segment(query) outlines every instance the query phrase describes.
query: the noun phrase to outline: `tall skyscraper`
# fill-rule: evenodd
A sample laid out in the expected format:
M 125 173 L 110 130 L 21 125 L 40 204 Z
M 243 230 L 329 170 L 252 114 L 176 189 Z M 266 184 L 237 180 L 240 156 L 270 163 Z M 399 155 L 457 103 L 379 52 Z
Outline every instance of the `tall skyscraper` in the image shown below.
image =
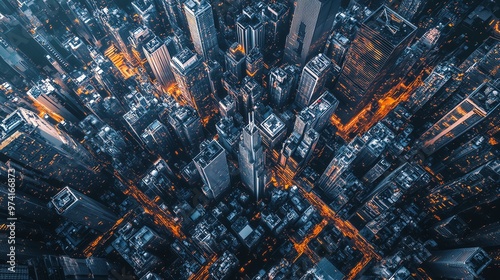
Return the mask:
M 171 37 L 168 37 L 164 42 L 158 37 L 154 36 L 143 46 L 143 50 L 149 64 L 157 81 L 161 86 L 166 87 L 173 83 L 175 81 L 172 72 L 170 64 L 172 56 L 176 54 L 175 43 Z
M 254 122 L 254 115 L 252 112 L 249 117 L 250 118 L 249 123 L 243 130 L 242 137 L 240 142 L 238 159 L 241 178 L 243 185 L 249 189 L 255 197 L 257 201 L 263 197 L 268 180 L 265 168 L 265 157 L 261 137 L 258 129 Z
M 200 120 L 199 116 L 193 108 L 189 106 L 185 106 L 181 107 L 173 107 L 168 117 L 168 121 L 174 130 L 180 142 L 186 148 L 190 154 L 196 154 L 199 150 L 199 146 L 202 141 L 204 137 L 203 132 L 203 127 Z
M 427 0 L 403 0 L 400 4 L 398 9 L 398 13 L 403 17 L 411 21 L 416 15 L 424 6 L 426 4 Z
M 247 54 L 246 59 L 246 72 L 247 76 L 251 77 L 260 82 L 262 81 L 262 78 L 264 66 L 264 59 L 263 55 L 259 49 L 258 48 L 254 48 Z
M 250 6 L 245 8 L 240 16 L 238 16 L 236 24 L 237 26 L 237 36 L 239 44 L 242 45 L 244 53 L 248 54 L 253 48 L 258 48 L 262 50 L 265 44 L 264 39 L 265 41 L 264 25 L 262 21 L 261 16 L 257 10 L 254 7 Z
M 50 79 L 45 79 L 37 82 L 32 88 L 27 91 L 27 95 L 36 103 L 40 105 L 50 112 L 57 114 L 66 120 L 76 123 L 85 115 L 74 100 L 73 102 L 68 93 L 61 89 L 58 85 L 51 83 Z
M 91 187 L 105 183 L 106 179 L 102 177 L 98 170 L 98 166 L 88 151 L 64 132 L 57 129 L 52 125 L 31 111 L 19 107 L 18 109 L 6 117 L 0 124 L 1 133 L 0 142 L 0 153 L 7 157 L 28 168 L 41 172 L 44 176 L 64 182 L 81 191 L 88 191 Z
M 500 182 L 500 160 L 493 160 L 488 163 L 480 167 L 457 179 L 442 185 L 437 186 L 433 188 L 425 199 L 424 204 L 431 214 L 439 215 L 448 214 L 456 210 L 459 212 L 492 200 L 499 191 L 498 185 Z
M 297 83 L 299 69 L 294 66 L 287 66 L 285 67 L 276 67 L 271 69 L 269 73 L 269 82 L 268 86 L 269 90 L 269 98 L 271 103 L 275 109 L 279 110 L 283 108 L 290 100 L 291 95 Z
M 105 232 L 111 228 L 118 218 L 108 209 L 100 203 L 69 187 L 65 187 L 53 197 L 51 201 L 57 212 L 59 214 L 76 223 L 84 225 L 101 232 Z
M 212 8 L 209 2 L 205 0 L 189 0 L 184 3 L 184 9 L 190 33 L 196 52 L 207 60 L 210 59 L 216 59 L 219 54 L 219 49 L 217 37 L 217 31 L 215 27 Z
M 346 55 L 342 72 L 337 83 L 335 93 L 343 105 L 338 109 L 342 109 L 337 114 L 343 123 L 347 123 L 352 117 L 358 113 L 369 103 L 374 100 L 374 97 L 378 92 L 385 93 L 384 89 L 390 88 L 394 82 L 390 75 L 398 75 L 394 73 L 396 62 L 404 50 L 411 42 L 415 34 L 417 28 L 412 24 L 396 13 L 385 6 L 382 6 L 368 17 L 362 24 Z
M 422 151 L 428 155 L 432 154 L 476 125 L 493 112 L 498 110 L 500 103 L 500 93 L 498 89 L 489 83 L 485 83 L 475 90 L 471 95 L 466 98 L 439 120 L 421 136 L 418 141 L 422 147 Z
M 162 0 L 163 7 L 166 13 L 164 14 L 166 15 L 171 27 L 175 30 L 181 28 L 179 29 L 185 30 L 187 27 L 187 22 L 185 13 L 182 11 L 181 2 L 180 0 Z
M 213 140 L 207 143 L 202 143 L 201 151 L 193 160 L 199 172 L 204 183 L 203 191 L 209 198 L 217 198 L 229 187 L 230 181 L 228 165 L 227 166 L 226 152 L 216 140 Z
M 215 106 L 213 97 L 210 88 L 210 83 L 207 72 L 200 57 L 189 49 L 185 49 L 173 58 L 171 63 L 175 78 L 180 89 L 183 97 L 188 104 L 196 109 L 203 122 L 206 123 L 212 114 Z
M 463 248 L 439 251 L 432 252 L 432 257 L 428 260 L 426 262 L 424 267 L 429 276 L 438 278 L 457 279 L 476 279 L 481 272 L 490 264 L 492 260 L 484 250 L 478 247 L 472 248 Z
M 316 100 L 319 96 L 322 91 L 326 81 L 327 81 L 330 73 L 330 69 L 332 64 L 329 58 L 324 55 L 325 54 L 320 53 L 308 62 L 303 69 L 300 81 L 298 87 L 295 102 L 299 107 L 301 109 L 310 105 L 312 101 Z
M 246 62 L 245 58 L 246 58 L 242 45 L 235 42 L 230 47 L 226 53 L 225 58 L 226 71 L 230 72 L 230 73 L 240 81 L 245 75 Z
M 262 15 L 265 27 L 265 36 L 266 44 L 265 48 L 267 53 L 272 53 L 283 49 L 287 33 L 286 32 L 286 28 L 288 28 L 289 8 L 285 4 L 281 3 L 271 3 L 263 10 Z
M 331 30 L 335 17 L 340 5 L 341 0 L 298 0 L 295 9 L 290 30 L 285 46 L 285 55 L 284 60 L 292 64 L 296 64 L 300 66 L 304 65 L 307 61 L 320 52 L 324 46 Z

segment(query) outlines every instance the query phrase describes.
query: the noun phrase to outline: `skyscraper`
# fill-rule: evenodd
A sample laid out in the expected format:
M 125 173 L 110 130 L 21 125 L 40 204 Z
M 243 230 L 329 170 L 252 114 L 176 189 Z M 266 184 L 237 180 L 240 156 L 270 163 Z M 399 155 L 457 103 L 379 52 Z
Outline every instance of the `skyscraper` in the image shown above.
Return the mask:
M 184 3 L 184 9 L 190 33 L 196 52 L 207 60 L 210 59 L 217 59 L 219 52 L 219 48 L 217 38 L 217 31 L 215 27 L 212 8 L 209 2 L 205 0 L 189 0 Z
M 337 114 L 343 123 L 347 123 L 351 118 L 362 110 L 366 105 L 372 101 L 374 96 L 380 92 L 385 93 L 384 90 L 390 88 L 393 82 L 390 75 L 397 75 L 394 71 L 397 60 L 405 49 L 411 42 L 415 34 L 417 28 L 412 24 L 396 13 L 385 6 L 382 6 L 368 17 L 362 24 L 346 55 L 343 67 L 342 73 L 339 78 L 336 86 L 335 93 L 343 105 L 338 109 L 342 109 Z
M 298 87 L 295 102 L 299 107 L 301 109 L 310 105 L 312 101 L 316 100 L 319 96 L 322 91 L 326 81 L 327 81 L 332 63 L 324 54 L 320 53 L 308 62 L 303 69 L 300 81 Z
M 199 150 L 199 146 L 202 141 L 204 137 L 203 132 L 203 127 L 200 120 L 199 116 L 193 108 L 189 106 L 185 106 L 181 107 L 173 107 L 168 117 L 169 124 L 171 125 L 175 132 L 182 145 L 187 149 L 190 154 L 196 154 Z
M 143 50 L 149 64 L 157 81 L 161 86 L 166 87 L 175 81 L 172 72 L 170 64 L 172 56 L 176 54 L 175 44 L 172 38 L 170 36 L 164 41 L 154 35 L 143 47 Z
M 284 3 L 271 3 L 266 7 L 262 13 L 265 29 L 265 36 L 266 44 L 265 48 L 267 53 L 272 53 L 282 49 L 284 45 L 286 37 L 285 28 L 288 28 L 289 9 Z
M 99 167 L 90 154 L 82 145 L 76 142 L 67 134 L 57 129 L 52 125 L 31 111 L 19 107 L 18 109 L 6 117 L 0 124 L 1 133 L 0 142 L 0 153 L 22 165 L 40 172 L 46 176 L 64 182 L 81 191 L 87 191 L 93 186 L 103 184 L 105 180 L 98 171 Z
M 424 268 L 429 275 L 430 276 L 438 278 L 459 279 L 476 279 L 481 272 L 490 264 L 492 260 L 484 250 L 478 247 L 472 248 L 463 248 L 439 251 L 432 252 L 432 257 L 426 261 Z
M 470 129 L 499 108 L 500 102 L 500 93 L 498 89 L 489 83 L 485 83 L 475 90 L 471 95 L 466 98 L 439 120 L 421 136 L 418 141 L 422 147 L 422 151 L 428 155 L 430 155 Z
M 79 192 L 68 187 L 65 187 L 53 197 L 51 201 L 55 208 L 57 213 L 76 223 L 85 225 L 101 232 L 105 232 L 111 228 L 118 218 L 111 211 L 101 204 Z
M 264 39 L 265 41 L 264 25 L 262 21 L 261 16 L 255 8 L 251 6 L 245 8 L 240 16 L 238 16 L 236 24 L 237 26 L 237 36 L 239 44 L 242 45 L 244 53 L 248 54 L 253 48 L 258 48 L 262 50 L 265 44 Z
M 290 97 L 293 90 L 297 82 L 298 74 L 298 68 L 291 66 L 284 67 L 276 67 L 271 69 L 269 73 L 269 82 L 268 86 L 269 90 L 269 97 L 270 101 L 274 108 L 280 110 L 290 101 Z
M 206 123 L 213 112 L 215 106 L 213 97 L 210 91 L 210 83 L 207 72 L 200 57 L 188 49 L 184 49 L 172 59 L 171 63 L 173 72 L 178 85 L 181 91 L 182 96 L 187 103 L 196 109 L 203 122 Z
M 240 142 L 238 159 L 241 178 L 243 185 L 249 189 L 255 197 L 257 201 L 263 197 L 268 180 L 265 168 L 265 157 L 263 149 L 261 137 L 258 129 L 254 122 L 254 115 L 252 112 L 249 117 L 250 118 L 249 123 L 243 130 L 242 137 Z
M 216 140 L 213 140 L 207 143 L 202 143 L 201 151 L 193 160 L 199 172 L 204 183 L 203 191 L 209 198 L 217 198 L 221 194 L 229 187 L 230 181 L 228 165 L 227 166 L 226 152 Z
M 257 48 L 253 48 L 248 54 L 247 52 L 246 61 L 246 72 L 247 76 L 251 77 L 260 82 L 262 81 L 262 77 L 264 66 L 264 59 L 263 55 L 259 49 Z
M 403 17 L 409 20 L 412 20 L 415 16 L 427 2 L 426 0 L 403 0 L 400 4 L 398 9 L 398 13 Z
M 68 93 L 63 91 L 59 86 L 50 82 L 50 79 L 45 79 L 37 82 L 32 88 L 27 91 L 27 94 L 34 102 L 43 107 L 48 111 L 57 114 L 66 120 L 76 123 L 83 117 L 83 113 L 81 109 L 77 106 L 77 103 L 71 100 Z
M 243 50 L 242 46 L 235 41 L 230 47 L 226 53 L 225 58 L 226 71 L 230 72 L 230 73 L 240 81 L 244 78 L 245 72 L 245 66 L 246 68 L 245 59 L 246 57 Z
M 340 5 L 341 0 L 298 0 L 295 9 L 290 30 L 285 46 L 285 55 L 284 60 L 292 64 L 304 65 L 310 59 L 315 55 L 319 53 L 324 46 L 331 30 L 335 17 Z
M 500 160 L 492 160 L 486 164 L 453 181 L 434 187 L 424 201 L 424 204 L 429 211 L 436 215 L 448 214 L 456 210 L 461 211 L 474 207 L 493 199 L 499 190 L 498 185 L 500 182 Z

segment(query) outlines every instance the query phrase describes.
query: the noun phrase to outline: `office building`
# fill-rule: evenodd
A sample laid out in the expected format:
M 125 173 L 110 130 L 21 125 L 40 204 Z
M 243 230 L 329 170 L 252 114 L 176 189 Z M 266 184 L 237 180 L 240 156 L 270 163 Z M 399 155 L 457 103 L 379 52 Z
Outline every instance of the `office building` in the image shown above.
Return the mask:
M 500 102 L 500 93 L 498 89 L 491 84 L 485 83 L 478 88 L 439 120 L 432 125 L 433 126 L 421 135 L 418 141 L 422 147 L 422 150 L 425 154 L 430 155 L 455 139 L 476 125 L 499 108 Z
M 337 115 L 345 125 L 354 116 L 375 99 L 392 87 L 395 80 L 393 76 L 399 74 L 396 72 L 397 61 L 405 49 L 412 41 L 417 28 L 412 24 L 396 13 L 385 6 L 382 6 L 365 19 L 351 44 L 344 61 L 342 72 L 337 82 L 335 93 L 342 105 Z
M 409 21 L 413 21 L 412 20 L 422 9 L 426 4 L 428 0 L 403 0 L 399 5 L 398 12 L 401 16 Z
M 424 201 L 424 205 L 428 211 L 437 215 L 449 214 L 451 212 L 460 212 L 473 207 L 478 206 L 493 199 L 495 195 L 499 192 L 498 185 L 500 182 L 500 160 L 493 160 L 462 176 L 455 180 L 449 182 L 445 184 L 434 187 Z
M 217 37 L 217 31 L 215 27 L 213 14 L 211 5 L 210 5 L 209 1 L 203 0 L 188 0 L 183 5 L 192 41 L 196 52 L 206 60 L 213 59 L 217 59 L 219 55 L 219 49 Z
M 13 159 L 20 164 L 29 168 L 42 172 L 44 176 L 64 182 L 81 191 L 87 191 L 93 187 L 100 185 L 106 182 L 106 178 L 99 172 L 99 167 L 90 154 L 82 145 L 76 142 L 67 134 L 57 129 L 45 120 L 41 118 L 33 112 L 19 107 L 18 109 L 6 117 L 0 124 L 1 131 L 0 144 L 0 153 L 9 158 Z
M 295 89 L 297 82 L 299 69 L 293 66 L 287 66 L 283 67 L 276 67 L 271 69 L 268 75 L 269 77 L 268 90 L 269 88 L 269 99 L 271 103 L 275 109 L 280 110 L 286 105 L 290 102 L 291 96 Z
M 292 20 L 290 31 L 286 39 L 284 59 L 287 63 L 303 66 L 309 60 L 323 49 L 332 28 L 334 20 L 340 5 L 340 0 L 298 0 L 295 9 Z
M 424 267 L 429 276 L 438 278 L 457 279 L 476 279 L 481 272 L 490 264 L 492 260 L 484 250 L 478 247 L 471 248 L 463 248 L 431 252 L 433 256 L 428 260 L 427 260 Z
M 328 166 L 315 184 L 332 197 L 336 197 L 336 186 L 337 180 L 339 180 L 342 174 L 349 168 L 351 164 L 365 145 L 364 141 L 358 137 L 355 137 L 349 144 L 341 147 L 336 154 Z
M 323 54 L 319 54 L 311 59 L 306 65 L 303 69 L 299 84 L 298 85 L 297 94 L 295 100 L 296 105 L 301 109 L 310 105 L 312 101 L 316 100 L 319 96 L 319 95 L 323 90 L 325 84 L 329 77 L 332 65 L 330 59 Z
M 177 53 L 175 43 L 171 37 L 167 37 L 166 41 L 162 41 L 159 37 L 154 36 L 149 41 L 144 44 L 143 49 L 145 55 L 150 66 L 157 81 L 162 87 L 166 88 L 175 81 L 170 65 L 172 57 Z
M 253 48 L 248 54 L 247 52 L 246 61 L 246 72 L 247 76 L 251 77 L 260 82 L 262 81 L 263 72 L 264 68 L 264 59 L 263 55 L 259 49 L 257 48 Z
M 215 102 L 210 91 L 210 83 L 207 72 L 200 57 L 188 49 L 184 49 L 172 59 L 171 63 L 173 72 L 183 98 L 189 105 L 196 109 L 203 123 L 207 123 L 211 115 L 215 114 Z
M 266 6 L 262 13 L 262 18 L 264 23 L 265 35 L 265 39 L 266 43 L 265 50 L 266 53 L 272 54 L 278 51 L 282 51 L 284 46 L 289 24 L 289 8 L 285 4 L 276 2 L 270 4 Z
M 249 123 L 243 130 L 241 140 L 239 146 L 239 153 L 238 157 L 239 167 L 242 182 L 245 187 L 249 189 L 256 199 L 258 201 L 263 198 L 265 190 L 268 180 L 265 168 L 265 157 L 260 134 L 254 122 L 254 114 L 251 112 Z
M 195 109 L 191 107 L 187 106 L 181 107 L 174 107 L 170 113 L 168 119 L 169 123 L 174 130 L 178 138 L 182 144 L 187 150 L 191 155 L 197 154 L 199 150 L 199 146 L 203 140 L 204 137 L 203 128 L 201 121 Z
M 39 80 L 32 88 L 27 91 L 27 95 L 37 104 L 42 106 L 47 112 L 57 114 L 65 120 L 75 123 L 79 121 L 84 115 L 83 111 L 79 107 L 69 96 L 69 93 L 66 92 L 57 85 L 52 83 L 49 79 Z
M 234 76 L 238 81 L 242 80 L 246 73 L 246 57 L 242 46 L 235 41 L 230 47 L 226 53 L 225 58 L 225 62 L 226 70 Z
M 322 95 L 317 98 L 314 102 L 307 107 L 300 111 L 296 119 L 294 127 L 294 131 L 295 131 L 301 134 L 310 128 L 312 128 L 318 132 L 321 132 L 325 126 L 329 123 L 331 118 L 337 107 L 339 102 L 329 91 L 325 91 Z
M 58 214 L 76 223 L 84 225 L 100 232 L 105 232 L 113 226 L 117 219 L 114 213 L 98 202 L 71 188 L 65 187 L 50 200 Z
M 175 149 L 174 141 L 168 128 L 162 123 L 158 120 L 154 120 L 153 122 L 148 125 L 141 135 L 142 140 L 150 152 L 157 154 L 164 158 L 168 159 L 170 156 L 170 152 Z
M 202 143 L 201 151 L 193 160 L 202 178 L 204 185 L 202 191 L 210 198 L 218 198 L 223 192 L 229 188 L 230 182 L 229 171 L 226 156 L 226 152 L 216 140 Z
M 260 130 L 263 144 L 270 150 L 274 149 L 278 145 L 285 139 L 286 135 L 286 128 L 285 124 L 279 117 L 272 113 L 265 120 L 259 124 L 258 129 Z
M 244 8 L 242 14 L 237 18 L 236 22 L 237 36 L 238 42 L 243 48 L 243 52 L 247 55 L 252 49 L 257 48 L 263 50 L 265 44 L 265 40 L 264 25 L 260 14 L 258 10 L 251 6 L 247 6 L 249 7 Z
M 240 137 L 241 136 L 241 132 L 239 128 L 235 126 L 234 122 L 232 117 L 222 117 L 218 123 L 217 121 L 216 127 L 217 133 L 219 137 L 219 141 L 224 148 L 225 148 L 227 152 L 233 155 L 233 156 L 238 154 Z

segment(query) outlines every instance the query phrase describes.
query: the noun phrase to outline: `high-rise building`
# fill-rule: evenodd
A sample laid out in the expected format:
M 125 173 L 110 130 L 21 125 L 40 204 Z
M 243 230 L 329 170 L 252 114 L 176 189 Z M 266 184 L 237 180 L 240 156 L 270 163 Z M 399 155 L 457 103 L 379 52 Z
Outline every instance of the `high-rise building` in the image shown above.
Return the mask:
M 298 0 L 295 9 L 290 30 L 285 46 L 285 61 L 291 64 L 296 64 L 302 66 L 310 59 L 322 50 L 332 28 L 335 17 L 340 5 L 341 0 Z
M 403 0 L 400 4 L 398 9 L 398 13 L 403 17 L 408 20 L 411 21 L 424 6 L 426 4 L 427 0 Z
M 216 140 L 213 140 L 207 143 L 202 143 L 201 151 L 193 160 L 199 172 L 204 183 L 203 191 L 209 198 L 218 198 L 229 186 L 230 182 L 229 171 L 226 156 L 226 152 Z
M 145 55 L 150 66 L 157 81 L 161 86 L 166 87 L 175 82 L 170 63 L 173 56 L 177 54 L 175 43 L 171 37 L 167 37 L 166 41 L 162 41 L 159 37 L 153 36 L 149 41 L 144 44 L 143 49 Z
M 432 154 L 476 125 L 499 108 L 500 102 L 500 94 L 499 89 L 488 83 L 482 85 L 439 120 L 421 136 L 418 141 L 422 147 L 422 151 L 428 155 Z
M 59 87 L 55 84 L 51 83 L 49 79 L 45 79 L 37 82 L 32 88 L 27 91 L 27 95 L 36 103 L 41 106 L 49 112 L 54 113 L 60 116 L 66 120 L 76 123 L 82 118 L 84 114 L 78 106 L 76 102 L 72 101 L 69 96 L 69 93 L 65 92 Z
M 0 142 L 0 153 L 28 168 L 41 172 L 44 176 L 64 182 L 81 191 L 88 191 L 91 187 L 105 183 L 106 179 L 98 171 L 99 167 L 90 154 L 82 145 L 72 140 L 70 136 L 59 130 L 37 115 L 33 112 L 19 107 L 18 109 L 6 117 L 0 124 L 1 133 Z
M 51 201 L 56 210 L 59 215 L 63 216 L 76 223 L 84 225 L 101 232 L 105 232 L 113 226 L 117 219 L 116 215 L 100 203 L 90 198 L 79 192 L 68 187 L 65 187 L 53 197 Z
M 148 149 L 152 152 L 161 155 L 162 158 L 168 159 L 171 151 L 175 148 L 173 140 L 170 132 L 164 124 L 157 120 L 155 120 L 146 127 L 141 136 L 142 141 L 143 141 Z
M 391 75 L 396 75 L 395 70 L 397 60 L 405 49 L 410 43 L 415 35 L 416 27 L 399 15 L 385 6 L 382 6 L 365 19 L 361 25 L 347 53 L 343 66 L 342 73 L 338 79 L 335 92 L 342 104 L 337 114 L 343 123 L 347 123 L 352 117 L 358 113 L 369 103 L 373 101 L 376 94 L 384 94 L 386 89 L 390 88 L 395 79 L 391 79 Z
M 212 8 L 209 2 L 205 0 L 189 0 L 184 3 L 184 9 L 190 33 L 196 52 L 207 60 L 210 59 L 217 59 L 219 53 L 219 49 L 217 37 L 217 31 L 215 27 Z
M 271 150 L 278 145 L 285 139 L 286 135 L 286 127 L 283 121 L 279 117 L 272 113 L 261 123 L 259 124 L 258 129 L 260 130 L 263 142 L 266 147 Z
M 180 28 L 180 29 L 184 30 L 188 28 L 187 23 L 186 15 L 185 14 L 182 10 L 181 3 L 183 1 L 177 0 L 162 0 L 163 7 L 166 13 L 164 14 L 166 15 L 171 27 L 175 30 Z
M 295 102 L 299 107 L 301 109 L 310 105 L 312 101 L 316 100 L 319 96 L 322 91 L 326 81 L 327 81 L 329 76 L 332 63 L 324 54 L 320 53 L 308 62 L 303 69 L 300 81 L 298 87 Z
M 268 182 L 268 179 L 265 168 L 265 157 L 260 134 L 254 122 L 254 114 L 251 112 L 249 123 L 243 130 L 242 137 L 240 142 L 238 159 L 241 178 L 244 186 L 248 188 L 255 197 L 258 202 L 264 195 L 265 189 Z
M 253 48 L 248 54 L 247 52 L 246 61 L 246 72 L 247 76 L 251 77 L 260 82 L 262 81 L 262 78 L 264 66 L 264 59 L 263 55 L 259 49 L 257 48 Z
M 285 4 L 276 2 L 270 4 L 266 6 L 262 13 L 262 17 L 264 22 L 265 30 L 265 36 L 266 44 L 265 48 L 267 53 L 273 53 L 283 49 L 285 42 L 287 31 L 286 33 L 286 28 L 288 28 L 289 8 Z
M 241 115 L 247 116 L 259 102 L 261 102 L 264 95 L 264 90 L 262 86 L 254 79 L 247 76 L 243 80 L 238 96 L 235 96 L 237 106 Z
M 29 61 L 19 52 L 18 52 L 6 41 L 0 37 L 0 57 L 16 72 L 20 75 L 29 80 L 34 80 L 38 76 L 36 70 L 35 72 L 36 67 Z
M 235 41 L 230 47 L 226 53 L 225 57 L 225 61 L 226 71 L 230 72 L 239 82 L 243 78 L 245 74 L 246 62 L 245 57 L 246 57 L 242 46 Z
M 336 184 L 339 179 L 344 172 L 349 168 L 351 164 L 356 158 L 358 153 L 362 150 L 366 143 L 359 137 L 355 137 L 349 144 L 341 147 L 321 176 L 318 180 L 316 184 L 318 186 L 332 197 L 336 197 Z
M 311 105 L 301 110 L 297 116 L 295 123 L 294 130 L 300 134 L 311 128 L 315 129 L 316 131 L 321 132 L 328 122 L 335 111 L 338 105 L 338 101 L 329 91 L 325 91 L 322 95 L 315 100 Z
M 253 6 L 249 6 L 244 8 L 242 13 L 237 19 L 236 23 L 238 43 L 243 47 L 243 52 L 247 54 L 254 48 L 258 48 L 262 51 L 265 44 L 264 39 L 265 41 L 264 25 L 261 16 L 257 10 Z
M 458 73 L 457 69 L 451 65 L 444 64 L 436 66 L 430 75 L 424 80 L 422 85 L 415 90 L 405 104 L 405 108 L 409 110 L 412 113 L 414 113 L 421 109 L 452 77 L 453 74 Z
M 199 150 L 199 146 L 204 138 L 203 131 L 203 127 L 200 120 L 199 116 L 193 108 L 189 106 L 185 106 L 181 107 L 176 107 L 172 109 L 168 117 L 169 124 L 171 125 L 175 132 L 182 145 L 187 149 L 190 154 L 196 154 Z
M 430 190 L 430 194 L 424 199 L 424 204 L 429 211 L 436 215 L 446 214 L 455 211 L 463 211 L 494 199 L 499 190 L 498 185 L 500 182 L 500 160 L 493 160 L 457 179 L 442 185 L 437 186 Z
M 424 265 L 425 270 L 431 277 L 453 279 L 476 279 L 481 272 L 490 264 L 492 260 L 484 250 L 478 247 L 471 248 L 463 248 L 431 252 L 432 256 Z
M 277 67 L 270 70 L 269 76 L 269 80 L 270 100 L 272 104 L 276 109 L 280 109 L 289 101 L 290 95 L 292 89 L 293 81 L 293 77 L 290 77 L 284 69 Z
M 207 72 L 200 57 L 188 49 L 184 49 L 172 59 L 171 63 L 175 78 L 181 92 L 182 96 L 189 105 L 195 108 L 204 123 L 208 122 L 209 117 L 214 114 L 215 106 L 213 97 L 210 91 L 210 83 Z

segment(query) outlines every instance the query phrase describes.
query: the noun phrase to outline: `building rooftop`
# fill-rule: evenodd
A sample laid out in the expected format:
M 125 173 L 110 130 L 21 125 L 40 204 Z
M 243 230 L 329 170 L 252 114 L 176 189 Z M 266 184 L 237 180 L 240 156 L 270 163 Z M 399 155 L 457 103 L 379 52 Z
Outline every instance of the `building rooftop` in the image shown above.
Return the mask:
M 222 153 L 224 152 L 224 150 L 216 140 L 211 140 L 203 149 L 193 160 L 194 161 L 198 163 L 201 167 L 205 167 L 208 165 L 216 158 Z
M 373 30 L 380 35 L 390 42 L 395 46 L 401 43 L 409 36 L 418 28 L 411 23 L 395 12 L 384 5 L 371 14 L 362 24 L 366 26 Z
M 285 129 L 285 124 L 273 113 L 267 117 L 260 125 L 262 131 L 263 131 L 268 135 L 272 137 L 274 137 L 278 135 Z
M 72 190 L 67 187 L 65 187 L 58 193 L 52 198 L 52 203 L 55 207 L 57 211 L 59 214 L 63 213 L 73 205 L 79 200 Z

